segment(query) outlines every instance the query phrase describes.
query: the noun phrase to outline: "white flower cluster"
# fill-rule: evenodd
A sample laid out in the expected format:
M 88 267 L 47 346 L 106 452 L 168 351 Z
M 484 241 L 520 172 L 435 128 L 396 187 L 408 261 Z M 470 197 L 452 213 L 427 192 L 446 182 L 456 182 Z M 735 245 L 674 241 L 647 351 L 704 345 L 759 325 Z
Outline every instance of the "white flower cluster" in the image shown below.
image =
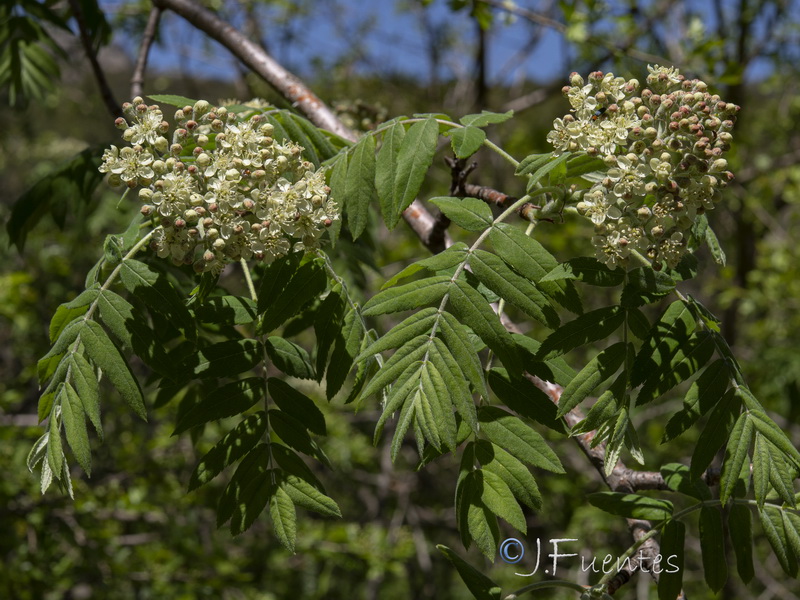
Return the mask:
M 243 120 L 223 107 L 215 108 L 202 100 L 175 113 L 176 127 L 171 145 L 166 137 L 170 128 L 157 105 L 148 106 L 138 97 L 123 106 L 125 117 L 117 119 L 116 126 L 124 131 L 123 139 L 132 145 L 119 149 L 115 145 L 105 151 L 100 171 L 109 174 L 110 184 L 140 188 L 139 196 L 143 203 L 142 214 L 153 217 L 158 227 L 150 246 L 161 258 L 171 258 L 175 264 L 193 264 L 196 272 L 219 272 L 227 262 L 253 258 L 269 263 L 290 252 L 318 247 L 323 233 L 340 216 L 336 202 L 330 199 L 323 172 L 301 157 L 302 147 L 292 142 L 278 142 L 272 138 L 273 127 L 260 113 Z
M 722 154 L 730 147 L 732 129 L 739 107 L 708 93 L 706 84 L 698 80 L 687 80 L 674 68 L 648 66 L 647 87 L 639 92 L 640 83 L 600 72 L 590 73 L 587 84 L 577 72 L 570 75 L 570 85 L 562 89 L 572 105 L 571 114 L 556 120 L 548 138 L 558 152 L 583 152 L 603 158 L 608 168 L 606 176 L 583 194 L 576 207 L 596 225 L 593 241 L 598 259 L 612 267 L 627 265 L 631 250 L 636 249 L 652 261 L 654 268 L 660 269 L 664 263 L 673 268 L 687 252 L 688 232 L 697 216 L 712 208 L 720 196 L 720 191 L 733 177 Z

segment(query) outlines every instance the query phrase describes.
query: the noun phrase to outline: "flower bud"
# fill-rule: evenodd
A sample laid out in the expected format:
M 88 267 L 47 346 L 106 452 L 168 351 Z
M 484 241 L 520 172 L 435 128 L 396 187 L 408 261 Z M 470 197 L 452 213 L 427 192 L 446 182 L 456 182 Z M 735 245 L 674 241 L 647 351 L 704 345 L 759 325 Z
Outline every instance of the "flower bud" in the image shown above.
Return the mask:
M 727 161 L 724 159 L 717 159 L 712 163 L 711 167 L 711 171 L 716 172 L 720 172 L 725 171 L 728 165 Z
M 140 209 L 140 213 L 144 216 L 150 216 L 154 211 L 154 207 L 151 205 L 144 204 Z
M 169 148 L 169 141 L 164 136 L 159 136 L 156 140 L 154 144 L 155 149 L 160 153 L 163 154 L 167 152 Z
M 218 238 L 213 241 L 212 245 L 213 249 L 217 251 L 221 251 L 226 247 L 226 243 L 224 239 Z
M 198 100 L 194 105 L 192 110 L 195 118 L 199 118 L 201 116 L 205 114 L 210 110 L 211 106 L 207 101 L 203 100 Z
M 576 72 L 572 72 L 569 77 L 569 81 L 572 86 L 577 87 L 582 87 L 584 84 L 584 80 L 582 76 Z

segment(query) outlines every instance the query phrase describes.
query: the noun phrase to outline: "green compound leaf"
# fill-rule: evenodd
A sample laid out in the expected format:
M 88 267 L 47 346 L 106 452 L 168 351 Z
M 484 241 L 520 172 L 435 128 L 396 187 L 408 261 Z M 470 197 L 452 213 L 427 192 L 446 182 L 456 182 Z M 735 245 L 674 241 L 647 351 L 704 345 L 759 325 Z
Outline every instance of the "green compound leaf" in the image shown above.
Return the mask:
M 655 521 L 661 521 L 669 518 L 673 511 L 673 504 L 668 501 L 641 495 L 618 492 L 597 492 L 588 495 L 587 498 L 592 505 L 608 513 L 622 517 Z
M 439 208 L 441 212 L 457 225 L 468 231 L 479 232 L 484 230 L 492 225 L 493 218 L 491 210 L 485 202 L 471 197 L 460 198 L 452 197 L 437 197 L 431 199 L 430 202 Z
M 188 490 L 191 491 L 207 483 L 217 476 L 226 467 L 236 462 L 256 446 L 266 430 L 267 424 L 265 412 L 260 411 L 243 420 L 232 430 L 227 434 L 208 452 L 201 458 L 190 479 Z
M 374 182 L 376 171 L 376 159 L 375 154 L 376 144 L 374 136 L 368 134 L 363 136 L 351 151 L 345 182 L 345 190 L 343 196 L 343 209 L 347 215 L 348 220 L 353 239 L 357 239 L 363 232 L 368 222 L 369 207 L 376 195 Z
M 620 342 L 602 351 L 585 366 L 570 382 L 560 396 L 557 416 L 561 417 L 571 410 L 591 394 L 596 387 L 615 373 L 624 362 L 627 352 L 628 344 Z
M 183 96 L 170 94 L 160 94 L 156 95 L 148 95 L 148 97 L 156 102 L 180 108 L 188 106 L 192 106 L 198 101 Z
M 557 415 L 557 408 L 548 395 L 529 380 L 523 377 L 519 378 L 511 377 L 506 369 L 494 368 L 488 372 L 488 381 L 492 390 L 505 405 L 515 412 L 523 416 L 534 420 L 560 433 L 567 433 L 564 422 Z
M 100 293 L 99 288 L 94 287 L 84 291 L 71 301 L 60 305 L 51 320 L 49 328 L 49 338 L 51 343 L 55 342 L 64 330 L 67 325 L 86 313 L 90 305 L 97 297 Z
M 224 377 L 230 377 L 248 370 L 252 368 L 262 360 L 262 347 L 256 340 L 248 339 L 222 341 L 204 348 L 185 360 L 179 371 L 191 373 L 193 377 L 202 379 Z
M 685 527 L 681 521 L 669 520 L 662 531 L 660 543 L 661 553 L 665 558 L 666 565 L 659 575 L 658 586 L 658 600 L 675 600 L 681 593 L 683 579 Z
M 707 423 L 699 438 L 691 460 L 691 474 L 693 478 L 699 478 L 711 463 L 719 449 L 730 437 L 730 433 L 739 415 L 741 407 L 741 401 L 731 389 L 727 392 L 723 398 L 711 412 Z
M 559 326 L 560 320 L 557 313 L 545 296 L 539 290 L 535 285 L 509 268 L 503 260 L 491 253 L 481 250 L 475 250 L 469 263 L 475 276 L 488 288 L 503 298 L 516 306 L 535 319 L 553 329 Z
M 80 333 L 80 338 L 91 361 L 100 368 L 125 401 L 139 417 L 146 421 L 147 419 L 142 392 L 138 382 L 124 358 L 99 324 L 93 321 L 86 321 Z
M 733 503 L 728 514 L 728 530 L 736 556 L 737 570 L 742 581 L 747 584 L 751 581 L 754 575 L 753 552 L 753 539 L 750 509 L 746 506 Z
M 485 440 L 480 440 L 475 443 L 475 456 L 480 462 L 485 473 L 490 472 L 502 479 L 513 493 L 516 498 L 534 510 L 539 510 L 542 505 L 542 498 L 534 478 L 528 469 L 523 463 L 500 447 Z
M 504 113 L 500 113 L 483 110 L 480 114 L 471 114 L 460 117 L 459 122 L 466 127 L 484 127 L 491 124 L 497 124 L 505 122 L 513 117 L 513 111 L 511 110 Z
M 381 286 L 381 290 L 385 290 L 394 286 L 401 281 L 417 274 L 424 270 L 434 273 L 442 271 L 447 271 L 451 272 L 459 264 L 466 260 L 468 247 L 462 242 L 457 242 L 442 252 L 416 262 L 412 263 L 389 279 Z
M 268 381 L 268 392 L 280 409 L 304 424 L 312 433 L 323 436 L 327 434 L 324 415 L 312 400 L 282 380 L 272 377 Z
M 700 514 L 699 525 L 700 541 L 705 580 L 713 592 L 719 592 L 725 584 L 728 574 L 725 553 L 722 512 L 716 507 L 702 506 Z
M 765 534 L 782 568 L 786 574 L 793 578 L 797 576 L 798 568 L 797 559 L 792 549 L 785 530 L 782 511 L 778 508 L 768 504 L 758 511 L 761 524 Z
M 443 312 L 439 322 L 441 334 L 446 345 L 458 363 L 465 379 L 469 381 L 474 391 L 488 400 L 489 395 L 479 357 L 474 347 L 471 343 L 463 325 L 450 312 Z
M 500 223 L 492 228 L 489 238 L 497 254 L 515 270 L 534 283 L 538 285 L 539 289 L 566 309 L 577 314 L 582 313 L 582 305 L 576 290 L 570 281 L 562 280 L 541 282 L 541 280 L 558 265 L 557 261 L 540 243 L 528 236 L 520 228 L 504 223 Z
M 698 419 L 709 411 L 723 398 L 730 380 L 727 366 L 724 360 L 718 359 L 708 366 L 692 385 L 688 391 L 683 401 L 683 408 L 670 418 L 665 428 L 662 443 L 672 440 L 690 428 Z
M 196 337 L 194 320 L 184 302 L 182 295 L 169 282 L 167 278 L 144 263 L 134 260 L 126 260 L 121 265 L 120 275 L 123 284 L 128 291 L 142 301 L 150 308 L 162 314 L 173 324 L 180 329 L 189 340 Z
M 471 328 L 493 351 L 512 374 L 521 374 L 521 362 L 516 350 L 516 345 L 513 339 L 483 296 L 463 279 L 459 278 L 450 289 L 450 302 L 458 318 Z
M 284 488 L 291 500 L 297 505 L 325 516 L 337 517 L 341 517 L 341 512 L 336 502 L 322 492 L 309 480 L 296 474 L 287 474 L 285 477 L 286 484 Z
M 395 312 L 417 309 L 440 301 L 450 288 L 451 278 L 447 276 L 434 276 L 410 283 L 386 289 L 378 293 L 365 303 L 362 312 L 363 316 L 373 316 Z
M 396 122 L 384 133 L 381 147 L 378 153 L 376 163 L 375 183 L 378 195 L 384 222 L 388 225 L 394 217 L 394 207 L 399 204 L 399 199 L 395 199 L 395 188 L 394 184 L 396 177 L 398 155 L 406 132 L 405 128 L 400 122 Z
M 486 133 L 477 127 L 469 126 L 462 128 L 453 128 L 444 135 L 450 137 L 453 151 L 457 158 L 463 159 L 468 158 L 480 149 L 486 138 Z
M 315 368 L 317 375 L 317 382 L 321 381 L 326 368 L 330 351 L 341 328 L 345 302 L 341 294 L 341 288 L 334 289 L 323 299 L 315 316 L 314 329 L 317 345 Z
M 536 356 L 537 360 L 547 360 L 555 358 L 583 345 L 606 338 L 623 324 L 625 317 L 625 313 L 620 306 L 612 306 L 595 310 L 582 315 L 560 327 L 546 338 L 539 349 Z
M 281 486 L 275 486 L 271 488 L 272 495 L 269 498 L 269 512 L 275 534 L 283 546 L 288 550 L 294 554 L 295 550 L 296 532 L 296 513 L 294 504 L 286 491 Z
M 672 355 L 668 357 L 668 361 L 661 364 L 647 376 L 637 398 L 637 406 L 643 405 L 662 395 L 683 381 L 688 379 L 708 362 L 713 354 L 715 349 L 713 338 L 708 332 L 702 331 L 694 334 L 684 343 L 677 347 Z
M 415 313 L 391 329 L 388 333 L 371 344 L 354 359 L 358 362 L 368 357 L 393 348 L 397 348 L 424 333 L 430 331 L 437 318 L 438 310 L 432 306 Z
M 723 507 L 734 492 L 734 488 L 739 479 L 739 475 L 746 460 L 749 464 L 749 449 L 752 442 L 754 427 L 752 420 L 747 412 L 743 412 L 739 416 L 731 432 L 726 449 L 720 480 L 720 499 Z
M 394 182 L 394 204 L 391 218 L 387 224 L 391 229 L 396 225 L 403 211 L 411 204 L 418 194 L 427 171 L 432 163 L 436 148 L 439 132 L 438 124 L 435 119 L 429 118 L 411 125 L 401 143 L 397 158 L 397 166 Z
M 238 296 L 227 295 L 223 296 L 216 296 L 208 298 L 194 310 L 196 315 L 202 322 L 210 323 L 239 325 L 253 322 L 257 317 L 257 310 L 256 303 L 251 299 Z
M 86 418 L 82 403 L 76 391 L 70 384 L 66 383 L 63 389 L 61 407 L 66 439 L 76 459 L 88 476 L 91 476 L 91 454 L 86 423 Z
M 481 502 L 493 513 L 498 517 L 503 519 L 523 534 L 527 532 L 525 517 L 510 488 L 500 476 L 492 472 L 481 469 L 475 472 L 481 480 Z
M 483 406 L 478 409 L 478 417 L 482 431 L 491 442 L 501 447 L 520 460 L 528 464 L 556 473 L 565 473 L 557 456 L 541 436 L 517 417 L 497 407 Z
M 320 296 L 327 286 L 327 278 L 323 259 L 315 259 L 302 264 L 292 276 L 283 289 L 278 293 L 273 302 L 268 303 L 261 321 L 257 329 L 258 333 L 269 333 L 303 310 L 308 303 Z M 263 302 L 259 296 L 259 313 Z
M 260 284 L 258 294 L 257 312 L 260 314 L 264 313 L 267 309 L 271 308 L 288 284 L 297 271 L 301 258 L 301 254 L 295 252 L 282 257 L 276 260 L 263 270 L 260 279 Z
M 556 281 L 566 279 L 576 280 L 591 285 L 605 287 L 613 287 L 623 283 L 625 275 L 624 271 L 620 269 L 611 269 L 593 257 L 578 257 L 559 264 L 555 268 L 542 278 L 540 282 Z
M 95 429 L 101 441 L 103 440 L 103 433 L 100 415 L 99 390 L 99 384 L 93 366 L 79 353 L 73 353 L 68 360 L 68 365 L 71 369 L 72 381 L 76 392 L 81 401 L 83 410 Z
M 668 364 L 679 348 L 686 343 L 696 327 L 696 322 L 691 311 L 681 300 L 672 303 L 653 327 L 649 337 L 642 346 L 634 362 L 631 377 L 631 386 L 635 388 L 641 385 L 653 371 L 664 365 Z
M 275 365 L 278 368 L 289 376 L 304 379 L 315 379 L 315 372 L 309 356 L 305 349 L 294 343 L 282 337 L 274 336 L 270 336 L 265 342 L 264 346 L 270 359 Z
M 675 282 L 668 274 L 661 271 L 655 271 L 650 267 L 639 267 L 628 272 L 628 282 L 623 289 L 620 304 L 628 309 L 657 301 L 675 288 Z
M 700 501 L 711 500 L 712 496 L 711 492 L 707 484 L 703 481 L 699 479 L 692 479 L 690 470 L 687 466 L 676 463 L 670 463 L 661 467 L 660 472 L 669 489 L 686 495 L 695 498 Z
M 476 600 L 500 600 L 501 594 L 501 588 L 493 581 L 464 560 L 456 553 L 446 546 L 442 545 L 436 545 L 437 549 L 444 554 L 447 559 L 454 565 L 462 580 L 465 584 Z
M 246 504 L 240 502 L 243 490 L 248 484 L 254 481 L 263 482 L 263 477 L 267 472 L 267 468 L 269 457 L 269 449 L 266 443 L 260 443 L 245 454 L 243 459 L 238 466 L 220 498 L 217 509 L 217 526 L 220 527 L 231 519 L 237 506 L 246 509 Z M 231 523 L 232 530 L 241 530 L 242 520 L 250 511 L 239 510 L 239 525 Z
M 242 413 L 263 399 L 264 390 L 263 379 L 259 377 L 252 377 L 224 385 L 211 391 L 198 403 L 182 415 L 172 435 L 177 435 L 193 427 Z

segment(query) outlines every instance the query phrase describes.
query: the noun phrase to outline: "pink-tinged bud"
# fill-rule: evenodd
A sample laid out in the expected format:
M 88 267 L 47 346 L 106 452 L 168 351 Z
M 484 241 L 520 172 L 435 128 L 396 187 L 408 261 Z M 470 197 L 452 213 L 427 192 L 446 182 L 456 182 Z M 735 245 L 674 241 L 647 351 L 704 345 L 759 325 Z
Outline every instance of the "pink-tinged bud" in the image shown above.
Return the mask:
M 126 186 L 130 189 L 135 189 L 138 185 L 137 181 L 131 180 L 126 183 Z
M 662 101 L 663 106 L 667 109 L 671 108 L 674 104 L 674 99 L 670 96 L 666 97 Z
M 126 129 L 128 126 L 127 121 L 122 117 L 118 117 L 115 121 L 115 127 L 122 130 Z
M 169 128 L 169 123 L 166 121 L 162 121 L 157 128 L 158 133 L 162 134 L 162 135 L 168 132 Z
M 186 118 L 184 111 L 179 109 L 175 112 L 174 117 L 175 121 L 180 122 L 185 120 Z
M 183 149 L 182 145 L 178 143 L 175 143 L 170 146 L 170 152 L 172 155 L 177 157 L 181 154 Z
M 198 206 L 194 209 L 198 216 L 200 217 L 204 217 L 204 216 L 207 212 L 206 208 L 202 206 Z
M 211 124 L 211 126 L 212 130 L 217 132 L 222 131 L 224 125 L 222 121 L 219 119 L 214 119 Z
M 196 165 L 190 165 L 187 167 L 187 171 L 192 175 L 195 175 L 198 171 L 198 169 Z
M 250 231 L 254 233 L 259 233 L 262 229 L 262 225 L 259 223 L 252 223 L 250 227 Z
M 602 81 L 604 74 L 602 71 L 595 71 L 591 73 L 588 75 L 590 81 Z
M 235 235 L 240 235 L 244 232 L 244 228 L 240 225 L 238 224 L 233 227 L 233 231 Z
M 209 217 L 205 217 L 203 221 L 203 224 L 206 229 L 210 228 L 213 223 L 213 219 Z
M 192 131 L 197 128 L 198 124 L 195 120 L 190 120 L 186 122 L 185 126 L 187 130 Z
M 679 131 L 680 127 L 679 123 L 675 121 L 671 121 L 668 126 L 669 130 L 673 132 Z
M 326 218 L 323 223 L 326 228 L 330 227 L 332 225 L 333 221 L 329 218 Z
M 208 211 L 212 213 L 212 214 L 217 212 L 219 207 L 218 208 L 218 204 L 214 202 L 214 203 L 209 204 L 208 209 Z
M 254 201 L 250 199 L 244 199 L 243 204 L 244 208 L 249 211 L 253 209 L 255 205 Z
M 265 220 L 263 221 L 262 222 L 262 227 L 266 229 L 270 228 L 271 222 L 270 220 Z
M 196 157 L 197 157 L 204 152 L 203 148 L 202 148 L 198 146 L 193 149 L 192 154 Z
M 122 110 L 124 111 L 128 111 L 132 108 L 132 104 L 129 102 L 124 102 L 122 105 Z
M 182 229 L 186 226 L 186 222 L 185 220 L 181 218 L 177 218 L 174 222 L 174 227 L 177 229 Z
M 182 111 L 186 114 L 188 114 L 192 112 L 192 107 L 188 105 L 182 107 Z
M 215 254 L 210 250 L 206 250 L 203 254 L 203 261 L 204 261 L 208 263 L 212 262 L 215 258 Z
M 144 216 L 149 216 L 153 213 L 154 209 L 155 208 L 151 205 L 143 205 L 140 210 L 141 214 Z
M 144 114 L 148 109 L 147 105 L 146 105 L 142 103 L 138 103 L 135 108 L 136 112 Z

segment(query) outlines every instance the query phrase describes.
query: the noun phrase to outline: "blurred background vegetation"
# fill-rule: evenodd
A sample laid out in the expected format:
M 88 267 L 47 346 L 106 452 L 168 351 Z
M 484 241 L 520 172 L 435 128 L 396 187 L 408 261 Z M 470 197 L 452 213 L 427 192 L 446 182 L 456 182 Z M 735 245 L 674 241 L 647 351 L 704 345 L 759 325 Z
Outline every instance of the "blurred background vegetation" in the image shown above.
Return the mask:
M 88 148 L 90 157 L 118 139 L 108 101 L 104 103 L 80 37 L 77 13 L 117 103 L 130 99 L 134 60 L 152 8 L 146 0 L 9 1 L 0 8 L 0 55 L 40 46 L 46 57 L 31 49 L 34 75 L 16 79 L 0 68 L 0 179 L 3 183 L 0 217 L 7 224 L 13 213 L 46 201 L 41 220 L 14 246 L 4 227 L 0 281 L 0 597 L 13 599 L 98 598 L 468 598 L 468 591 L 433 545 L 442 542 L 461 552 L 452 509 L 456 465 L 446 456 L 417 474 L 411 445 L 393 467 L 385 444 L 370 444 L 378 407 L 326 404 L 314 385 L 304 390 L 325 408 L 330 434 L 322 443 L 337 470 L 321 475 L 345 516 L 339 521 L 303 516 L 295 556 L 283 551 L 262 521 L 237 538 L 215 527 L 214 503 L 223 481 L 185 496 L 185 487 L 196 461 L 220 435 L 225 422 L 179 439 L 171 437 L 178 402 L 150 411 L 150 423 L 136 422 L 112 394 L 105 403 L 106 444 L 95 446 L 93 478 L 76 477 L 75 502 L 51 492 L 40 496 L 37 479 L 25 469 L 25 456 L 38 435 L 36 360 L 48 351 L 48 323 L 57 306 L 78 294 L 107 234 L 122 231 L 139 207 L 101 185 L 89 195 L 93 181 L 74 165 L 49 185 L 35 184 Z M 668 64 L 708 81 L 715 92 L 743 107 L 736 131 L 730 167 L 738 177 L 710 218 L 729 260 L 725 268 L 700 255 L 701 274 L 687 288 L 724 320 L 724 330 L 746 372 L 751 388 L 795 441 L 800 440 L 800 264 L 795 236 L 800 222 L 800 5 L 790 0 L 495 1 L 202 0 L 301 76 L 358 129 L 399 114 L 515 109 L 516 118 L 490 132 L 494 140 L 517 157 L 550 150 L 543 140 L 554 118 L 568 111 L 560 92 L 570 71 L 608 70 L 643 81 L 648 63 Z M 209 99 L 263 97 L 282 106 L 284 102 L 220 48 L 172 14 L 163 14 L 143 91 Z M 546 508 L 528 516 L 528 551 L 554 537 L 580 539 L 570 550 L 589 556 L 619 555 L 631 542 L 623 522 L 587 506 L 583 494 L 602 489 L 602 482 L 570 440 L 552 440 L 570 476 L 539 476 Z M 383 241 L 357 248 L 366 266 L 350 272 L 355 282 L 386 279 L 425 250 L 402 225 L 390 234 L 375 227 L 371 237 Z M 726 598 L 788 598 L 800 596 L 800 585 L 787 581 L 761 539 L 755 579 L 747 588 L 733 574 L 721 595 Z M 664 419 L 678 404 L 665 402 L 637 415 L 643 447 L 653 448 L 645 468 L 688 460 L 694 440 L 692 433 L 660 447 Z M 537 237 L 563 259 L 589 250 L 590 226 L 572 220 L 539 226 Z M 479 153 L 472 181 L 518 196 L 521 184 L 492 156 Z M 515 568 L 498 561 L 492 568 L 473 550 L 467 555 L 510 590 L 530 581 L 513 574 L 533 568 L 527 558 Z M 690 536 L 684 582 L 689 598 L 705 598 L 697 539 Z M 626 598 L 656 598 L 649 576 L 643 574 L 617 594 Z M 428 196 L 447 195 L 450 173 L 442 163 L 424 189 Z M 579 561 L 563 562 L 561 576 L 586 583 Z

